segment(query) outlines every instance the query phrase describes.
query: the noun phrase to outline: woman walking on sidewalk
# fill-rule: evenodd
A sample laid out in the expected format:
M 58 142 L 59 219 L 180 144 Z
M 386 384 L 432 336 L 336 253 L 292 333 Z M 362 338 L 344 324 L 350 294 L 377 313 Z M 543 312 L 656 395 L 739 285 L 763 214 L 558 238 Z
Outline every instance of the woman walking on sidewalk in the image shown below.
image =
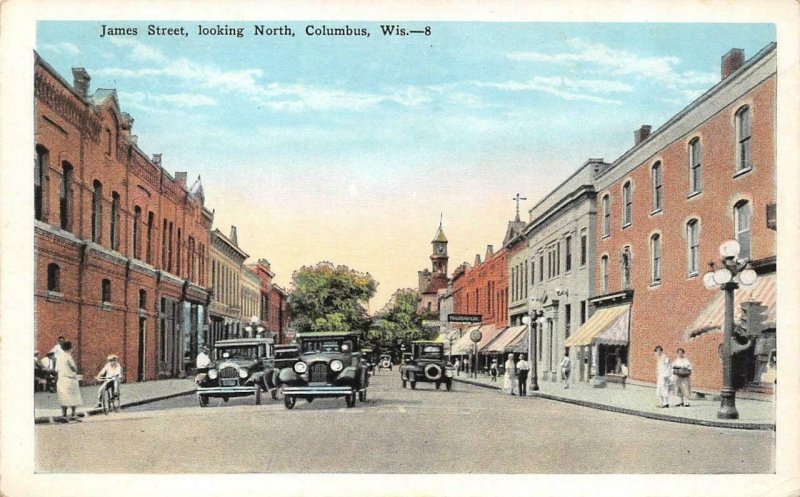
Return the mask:
M 78 421 L 76 414 L 76 407 L 83 404 L 80 391 L 76 365 L 71 355 L 72 345 L 70 341 L 65 341 L 62 346 L 62 352 L 58 359 L 58 370 L 57 391 L 58 397 L 62 410 L 62 417 L 58 422 L 67 422 L 67 408 L 71 407 L 71 415 L 69 419 L 74 421 Z
M 665 408 L 669 408 L 669 396 L 672 373 L 672 369 L 670 361 L 666 354 L 664 354 L 663 349 L 659 344 L 654 350 L 657 360 L 656 367 L 657 373 L 656 392 L 660 402 L 659 407 Z
M 673 372 L 676 392 L 680 400 L 679 406 L 690 406 L 689 402 L 691 389 L 690 377 L 692 369 L 691 362 L 684 356 L 685 352 L 683 348 L 678 348 L 676 352 L 678 356 L 672 364 L 672 368 Z
M 503 387 L 503 391 L 508 394 L 512 395 L 516 395 L 514 387 L 515 369 L 515 365 L 513 355 L 513 353 L 510 353 L 505 364 L 505 370 Z

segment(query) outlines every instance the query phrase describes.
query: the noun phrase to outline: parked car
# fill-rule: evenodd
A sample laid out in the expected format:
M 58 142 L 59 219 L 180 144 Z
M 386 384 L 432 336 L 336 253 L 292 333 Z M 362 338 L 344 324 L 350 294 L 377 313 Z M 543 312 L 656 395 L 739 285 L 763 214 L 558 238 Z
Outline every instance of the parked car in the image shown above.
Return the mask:
M 391 371 L 393 367 L 391 355 L 387 354 L 382 354 L 380 357 L 378 364 L 378 369 L 388 369 Z
M 437 390 L 443 383 L 448 391 L 452 390 L 454 368 L 449 365 L 445 359 L 443 343 L 430 341 L 413 341 L 412 346 L 412 352 L 405 358 L 400 370 L 402 385 L 405 389 L 407 382 L 413 390 L 418 382 L 427 382 L 434 383 Z
M 274 346 L 272 338 L 236 338 L 216 341 L 212 354 L 212 363 L 206 371 L 199 374 L 196 379 L 198 401 L 202 407 L 208 406 L 210 396 L 221 398 L 226 402 L 232 397 L 238 397 L 255 395 L 255 405 L 261 404 L 262 392 L 270 392 L 273 399 L 277 398 L 277 388 L 273 382 L 274 358 Z
M 298 398 L 305 399 L 309 402 L 318 397 L 345 397 L 347 407 L 354 407 L 357 395 L 362 402 L 366 401 L 368 383 L 367 364 L 363 357 L 359 347 L 359 334 L 351 332 L 319 332 L 313 333 L 298 334 L 297 339 L 300 350 L 300 355 L 291 367 L 285 367 L 280 370 L 277 382 L 284 396 L 284 404 L 289 409 L 293 408 Z

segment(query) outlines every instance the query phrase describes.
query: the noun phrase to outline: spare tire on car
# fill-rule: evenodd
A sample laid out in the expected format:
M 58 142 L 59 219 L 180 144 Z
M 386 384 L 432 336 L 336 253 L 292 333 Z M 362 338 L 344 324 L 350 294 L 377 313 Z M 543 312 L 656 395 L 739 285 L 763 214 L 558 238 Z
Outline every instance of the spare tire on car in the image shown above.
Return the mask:
M 434 381 L 439 380 L 442 376 L 443 370 L 439 364 L 432 363 L 426 365 L 423 372 L 425 376 L 428 380 Z

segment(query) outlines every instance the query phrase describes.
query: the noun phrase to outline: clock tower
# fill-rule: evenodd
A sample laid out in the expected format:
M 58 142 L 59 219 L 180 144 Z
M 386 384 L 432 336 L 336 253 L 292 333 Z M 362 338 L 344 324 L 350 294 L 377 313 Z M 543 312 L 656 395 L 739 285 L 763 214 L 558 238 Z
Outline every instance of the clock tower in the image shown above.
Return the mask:
M 420 301 L 418 307 L 419 311 L 432 317 L 438 316 L 439 311 L 438 292 L 447 288 L 449 281 L 447 274 L 448 264 L 449 257 L 447 253 L 447 247 L 448 241 L 443 231 L 441 219 L 440 224 L 432 242 L 432 252 L 430 256 L 432 267 L 432 271 L 427 268 L 418 272 Z
M 447 247 L 448 241 L 443 231 L 441 221 L 436 234 L 432 242 L 432 253 L 430 257 L 432 264 L 432 270 L 433 274 L 447 275 L 448 258 Z

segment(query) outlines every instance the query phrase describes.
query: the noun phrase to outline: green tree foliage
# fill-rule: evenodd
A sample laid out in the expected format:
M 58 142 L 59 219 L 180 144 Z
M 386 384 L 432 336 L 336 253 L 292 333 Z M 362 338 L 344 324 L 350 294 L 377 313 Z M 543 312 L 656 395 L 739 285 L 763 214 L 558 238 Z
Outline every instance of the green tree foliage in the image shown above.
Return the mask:
M 343 265 L 335 266 L 329 262 L 321 262 L 313 266 L 304 266 L 293 273 L 292 286 L 288 300 L 288 310 L 294 326 L 297 332 L 338 331 L 366 331 L 371 321 L 366 311 L 366 305 L 376 291 L 378 283 L 367 273 L 362 273 Z
M 367 339 L 374 347 L 384 351 L 392 350 L 402 343 L 407 344 L 414 340 L 432 339 L 434 334 L 431 330 L 422 327 L 423 315 L 418 310 L 419 293 L 412 289 L 399 289 L 394 293 L 385 307 L 377 313 L 367 335 Z

